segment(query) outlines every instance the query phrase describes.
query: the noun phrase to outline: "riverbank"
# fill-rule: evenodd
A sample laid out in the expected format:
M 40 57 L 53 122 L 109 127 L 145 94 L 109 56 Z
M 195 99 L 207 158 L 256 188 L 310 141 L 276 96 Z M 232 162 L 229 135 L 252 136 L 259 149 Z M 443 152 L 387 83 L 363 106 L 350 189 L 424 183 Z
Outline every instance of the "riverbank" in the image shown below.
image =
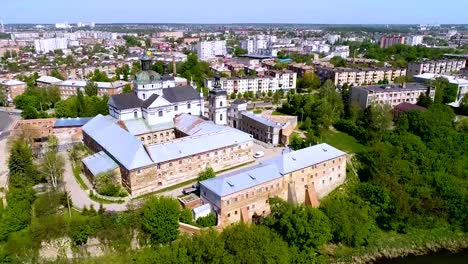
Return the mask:
M 352 248 L 341 245 L 333 247 L 329 247 L 327 251 L 329 263 L 377 263 L 381 261 L 410 256 L 421 256 L 442 251 L 457 252 L 468 249 L 468 234 L 458 231 L 454 231 L 448 228 L 438 228 L 440 229 L 422 230 L 415 230 L 404 234 L 400 234 L 389 232 L 378 231 L 371 239 L 366 247 Z

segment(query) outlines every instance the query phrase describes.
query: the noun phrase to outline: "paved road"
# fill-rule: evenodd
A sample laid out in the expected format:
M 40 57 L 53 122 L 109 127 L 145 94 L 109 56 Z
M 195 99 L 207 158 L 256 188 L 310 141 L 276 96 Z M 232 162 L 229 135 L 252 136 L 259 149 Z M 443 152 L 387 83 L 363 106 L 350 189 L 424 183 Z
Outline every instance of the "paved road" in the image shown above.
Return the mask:
M 88 209 L 92 204 L 96 210 L 99 208 L 100 204 L 94 201 L 89 198 L 89 191 L 82 190 L 79 184 L 76 180 L 73 174 L 72 170 L 71 163 L 67 157 L 65 157 L 65 164 L 64 181 L 66 190 L 68 191 L 72 200 L 74 207 L 81 210 L 86 206 Z M 125 203 L 123 204 L 103 204 L 104 208 L 108 211 L 124 211 L 128 209 Z M 63 152 L 62 155 L 66 155 Z
M 11 116 L 8 113 L 4 112 L 0 112 L 0 131 L 3 131 L 8 129 L 11 124 L 13 120 Z

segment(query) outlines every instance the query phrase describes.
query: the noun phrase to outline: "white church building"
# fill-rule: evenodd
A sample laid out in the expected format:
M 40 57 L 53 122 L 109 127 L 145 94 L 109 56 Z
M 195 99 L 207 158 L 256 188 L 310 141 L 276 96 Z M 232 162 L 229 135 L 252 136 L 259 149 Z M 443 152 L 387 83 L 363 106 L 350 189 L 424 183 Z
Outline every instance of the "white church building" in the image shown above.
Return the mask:
M 162 76 L 151 69 L 151 58 L 146 54 L 141 60 L 142 70 L 134 77 L 133 89 L 133 93 L 120 94 L 112 96 L 109 100 L 109 114 L 113 117 L 118 120 L 124 121 L 136 119 L 143 119 L 150 125 L 172 122 L 175 116 L 182 113 L 199 116 L 203 116 L 204 112 L 204 101 L 203 96 L 193 86 L 176 86 L 172 76 Z

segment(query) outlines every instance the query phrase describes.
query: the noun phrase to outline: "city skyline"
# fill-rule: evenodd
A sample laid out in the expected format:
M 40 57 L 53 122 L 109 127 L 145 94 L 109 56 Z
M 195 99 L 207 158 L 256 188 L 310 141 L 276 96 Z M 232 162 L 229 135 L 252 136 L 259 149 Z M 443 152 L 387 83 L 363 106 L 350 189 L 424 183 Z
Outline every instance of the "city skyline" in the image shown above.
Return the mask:
M 58 0 L 31 1 L 25 0 L 3 3 L 0 18 L 7 24 L 23 23 L 42 24 L 51 24 L 61 22 L 95 21 L 97 23 L 199 23 L 203 24 L 242 23 L 281 23 L 314 24 L 456 24 L 464 24 L 468 22 L 464 13 L 468 8 L 468 2 L 460 0 L 436 1 L 408 1 L 398 0 L 387 2 L 364 0 L 347 1 L 343 0 L 335 0 L 324 2 L 297 0 L 289 1 L 287 5 L 270 1 L 253 1 L 239 0 L 232 4 L 221 4 L 217 1 L 213 0 L 194 1 L 182 0 L 175 6 L 170 2 L 157 2 L 146 0 L 139 0 L 128 3 L 117 1 L 96 1 L 84 0 L 77 2 L 68 2 L 64 5 Z

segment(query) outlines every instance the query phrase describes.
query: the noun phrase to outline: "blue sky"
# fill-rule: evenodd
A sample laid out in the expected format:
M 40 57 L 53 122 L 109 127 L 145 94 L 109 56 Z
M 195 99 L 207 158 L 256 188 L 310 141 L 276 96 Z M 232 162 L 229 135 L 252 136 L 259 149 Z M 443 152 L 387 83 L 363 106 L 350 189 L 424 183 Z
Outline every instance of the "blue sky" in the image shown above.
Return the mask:
M 468 23 L 468 0 L 318 0 L 210 0 L 112 0 L 0 0 L 0 17 L 7 23 L 53 23 L 67 21 L 71 22 L 84 21 L 92 21 L 104 23 L 138 22 L 143 23 L 324 23 L 331 24 L 348 23 L 357 24 L 376 23 L 380 24 L 431 23 L 447 24 L 452 23 Z

